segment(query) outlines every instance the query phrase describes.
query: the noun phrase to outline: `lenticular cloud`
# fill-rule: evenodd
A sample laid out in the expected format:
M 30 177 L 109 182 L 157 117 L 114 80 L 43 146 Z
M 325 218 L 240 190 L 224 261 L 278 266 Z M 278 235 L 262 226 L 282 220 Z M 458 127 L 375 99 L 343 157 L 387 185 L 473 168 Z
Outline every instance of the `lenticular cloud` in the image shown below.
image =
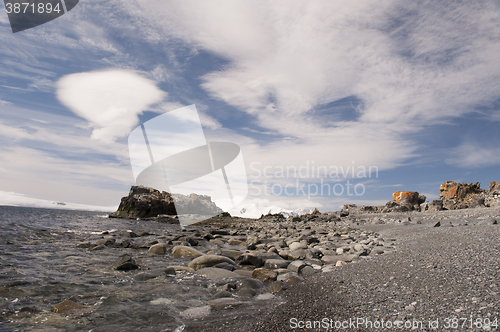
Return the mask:
M 167 95 L 156 87 L 155 83 L 131 71 L 121 70 L 107 70 L 66 75 L 57 82 L 57 98 L 77 115 L 89 121 L 94 130 L 91 137 L 106 143 L 114 142 L 117 138 L 127 136 L 130 132 L 139 122 L 138 116 L 151 105 L 159 102 Z

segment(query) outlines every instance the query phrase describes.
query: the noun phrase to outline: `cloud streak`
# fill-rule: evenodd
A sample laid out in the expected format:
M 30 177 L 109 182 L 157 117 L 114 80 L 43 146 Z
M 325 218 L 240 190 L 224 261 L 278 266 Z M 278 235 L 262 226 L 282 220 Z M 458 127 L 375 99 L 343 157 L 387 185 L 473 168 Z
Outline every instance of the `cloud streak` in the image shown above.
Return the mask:
M 230 64 L 220 70 L 202 76 L 202 87 L 212 96 L 252 116 L 256 125 L 274 133 L 266 143 L 247 147 L 245 154 L 271 164 L 283 163 L 296 164 L 303 160 L 320 159 L 324 164 L 347 165 L 354 161 L 390 170 L 417 156 L 416 151 L 422 146 L 408 137 L 426 127 L 449 123 L 455 118 L 473 111 L 476 106 L 498 98 L 500 69 L 497 65 L 497 55 L 500 51 L 500 28 L 489 5 L 482 3 L 437 3 L 430 1 L 404 2 L 388 0 L 379 2 L 363 1 L 351 3 L 312 1 L 306 3 L 299 1 L 237 1 L 164 3 L 160 1 L 139 1 L 144 17 L 150 17 L 169 38 L 177 37 L 194 48 L 204 49 L 228 60 Z M 358 108 L 352 110 L 355 121 L 338 121 L 334 110 L 319 116 L 312 114 L 319 107 L 349 96 L 356 96 L 361 102 Z

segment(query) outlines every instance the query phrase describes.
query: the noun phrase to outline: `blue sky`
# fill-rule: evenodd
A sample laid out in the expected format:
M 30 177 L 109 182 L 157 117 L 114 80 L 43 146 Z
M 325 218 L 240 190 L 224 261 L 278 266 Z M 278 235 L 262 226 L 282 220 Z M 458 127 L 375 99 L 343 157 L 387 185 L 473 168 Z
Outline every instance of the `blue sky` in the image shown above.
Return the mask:
M 459 2 L 409 1 L 168 1 L 103 1 L 82 0 L 70 13 L 43 25 L 13 35 L 5 12 L 0 13 L 0 204 L 14 204 L 16 199 L 60 201 L 103 206 L 115 206 L 134 182 L 128 154 L 127 135 L 135 126 L 162 113 L 195 103 L 208 140 L 239 143 L 248 172 L 250 194 L 240 206 L 257 213 L 273 207 L 289 209 L 318 207 L 321 211 L 336 210 L 345 203 L 384 204 L 396 190 L 416 190 L 434 200 L 443 181 L 480 182 L 484 188 L 491 181 L 500 181 L 500 109 L 500 5 L 494 1 Z M 310 174 L 298 177 L 263 176 L 264 166 L 276 173 L 282 168 L 312 165 L 333 169 L 378 167 L 378 176 L 327 178 Z M 318 185 L 322 182 L 345 190 L 347 181 L 364 189 L 362 195 L 318 195 L 313 192 L 280 195 L 278 189 L 293 184 Z M 100 98 L 76 93 L 84 90 Z M 274 185 L 275 195 L 264 194 Z

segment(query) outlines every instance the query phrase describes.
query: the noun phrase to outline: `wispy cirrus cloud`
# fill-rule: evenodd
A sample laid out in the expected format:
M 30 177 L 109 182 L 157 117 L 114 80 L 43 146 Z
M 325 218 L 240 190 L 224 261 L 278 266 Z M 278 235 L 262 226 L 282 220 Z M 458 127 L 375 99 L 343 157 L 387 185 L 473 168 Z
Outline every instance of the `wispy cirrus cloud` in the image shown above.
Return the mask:
M 405 2 L 396 1 L 341 3 L 286 1 L 263 1 L 253 2 L 237 1 L 210 3 L 195 1 L 168 4 L 158 1 L 139 1 L 144 16 L 157 23 L 158 28 L 170 38 L 179 38 L 193 47 L 207 50 L 229 60 L 228 66 L 204 75 L 202 87 L 212 96 L 252 116 L 256 125 L 278 134 L 278 138 L 270 137 L 268 142 L 250 147 L 249 156 L 274 164 L 286 162 L 293 164 L 305 159 L 320 159 L 322 163 L 349 164 L 353 161 L 378 165 L 383 169 L 395 168 L 416 155 L 419 143 L 410 139 L 409 135 L 436 124 L 445 124 L 474 110 L 475 106 L 498 98 L 500 70 L 496 64 L 500 45 L 500 29 L 490 5 L 483 3 L 436 3 L 431 1 Z M 316 108 L 349 96 L 356 96 L 362 103 L 353 113 L 354 121 L 334 121 L 335 114 L 310 115 Z M 284 142 L 279 137 L 291 138 Z
M 446 160 L 446 163 L 455 166 L 469 168 L 478 168 L 500 164 L 500 148 L 496 147 L 486 146 L 484 144 L 467 142 L 453 149 L 450 155 Z

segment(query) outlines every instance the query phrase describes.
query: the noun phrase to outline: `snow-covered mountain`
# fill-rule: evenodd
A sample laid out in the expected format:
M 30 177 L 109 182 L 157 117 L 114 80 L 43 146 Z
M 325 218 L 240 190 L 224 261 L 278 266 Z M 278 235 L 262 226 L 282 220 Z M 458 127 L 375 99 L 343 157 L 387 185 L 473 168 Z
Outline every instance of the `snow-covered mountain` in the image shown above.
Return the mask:
M 34 198 L 17 193 L 11 192 L 0 191 L 0 205 L 16 206 L 23 207 L 49 208 L 56 209 L 82 210 L 87 211 L 96 211 L 109 212 L 116 211 L 117 206 L 99 206 L 82 204 L 65 202 L 57 201 L 52 201 Z

